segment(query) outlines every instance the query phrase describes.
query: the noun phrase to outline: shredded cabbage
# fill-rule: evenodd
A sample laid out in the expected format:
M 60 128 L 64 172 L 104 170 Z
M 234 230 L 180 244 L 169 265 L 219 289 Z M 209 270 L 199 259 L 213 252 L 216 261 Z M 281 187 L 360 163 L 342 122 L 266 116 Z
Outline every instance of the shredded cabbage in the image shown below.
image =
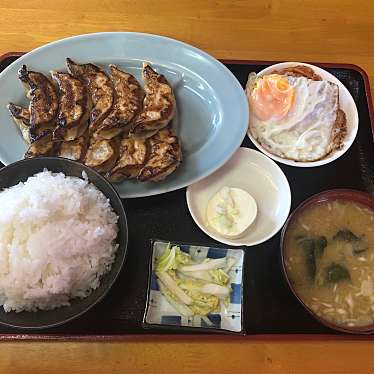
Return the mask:
M 174 246 L 173 248 L 175 248 L 176 252 L 176 260 L 178 263 L 179 264 L 185 265 L 190 263 L 191 261 L 191 257 L 187 254 L 182 251 L 178 246 Z
M 169 289 L 159 280 L 158 279 L 158 284 L 161 292 L 171 306 L 178 312 L 182 315 L 188 317 L 193 316 L 194 312 L 187 306 L 179 301 Z
M 223 270 L 221 269 L 216 269 L 209 271 L 209 273 L 215 283 L 216 283 L 223 286 L 223 285 L 227 285 L 230 279 L 229 275 Z
M 161 273 L 155 272 L 158 277 L 167 288 L 180 300 L 187 305 L 188 305 L 192 304 L 192 300 L 179 286 L 170 275 L 166 272 L 159 272 Z
M 156 272 L 160 272 L 177 269 L 178 265 L 184 265 L 190 263 L 190 256 L 181 251 L 179 247 L 175 246 L 171 247 L 169 242 L 163 254 L 158 261 L 156 267 Z
M 170 243 L 169 243 L 166 248 L 163 254 L 159 259 L 156 266 L 156 272 L 160 272 L 167 271 L 173 268 L 173 265 L 175 269 L 175 249 L 170 247 Z
M 231 289 L 229 285 L 231 279 L 226 270 L 230 270 L 233 265 L 233 258 L 207 259 L 202 262 L 198 263 L 192 260 L 191 256 L 185 253 L 177 246 L 171 246 L 169 242 L 155 266 L 156 274 L 158 278 L 161 292 L 169 303 L 176 311 L 185 316 L 195 315 L 204 317 L 210 313 L 219 311 L 222 303 L 227 307 L 228 306 Z
M 200 271 L 211 270 L 220 268 L 224 268 L 226 265 L 226 258 L 221 258 L 217 259 L 207 259 L 203 262 L 189 265 L 185 265 L 180 268 L 181 271 L 186 271 L 184 272 L 193 271 Z

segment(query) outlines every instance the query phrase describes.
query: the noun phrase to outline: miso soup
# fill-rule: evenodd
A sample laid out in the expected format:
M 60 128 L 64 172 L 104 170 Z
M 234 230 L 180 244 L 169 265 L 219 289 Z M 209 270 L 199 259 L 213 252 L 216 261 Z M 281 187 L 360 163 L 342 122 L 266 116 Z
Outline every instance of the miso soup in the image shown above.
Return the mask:
M 355 203 L 343 200 L 336 200 L 331 202 L 326 202 L 307 208 L 298 215 L 288 228 L 284 244 L 284 255 L 287 274 L 296 292 L 306 305 L 319 316 L 325 320 L 344 327 L 351 327 L 366 326 L 374 323 L 374 211 Z

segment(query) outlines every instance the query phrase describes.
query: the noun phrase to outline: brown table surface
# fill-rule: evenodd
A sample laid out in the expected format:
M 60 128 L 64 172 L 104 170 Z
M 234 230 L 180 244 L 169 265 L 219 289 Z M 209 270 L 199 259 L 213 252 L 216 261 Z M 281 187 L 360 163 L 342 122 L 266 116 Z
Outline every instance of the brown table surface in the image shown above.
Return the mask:
M 159 34 L 179 39 L 203 49 L 220 59 L 285 60 L 352 63 L 361 66 L 369 74 L 372 91 L 374 91 L 374 1 L 319 0 L 262 0 L 232 1 L 160 0 L 156 1 L 84 0 L 27 1 L 13 0 L 0 0 L 0 54 L 10 51 L 27 51 L 51 41 L 78 34 L 103 31 L 135 31 Z M 212 340 L 202 337 L 191 338 L 179 337 L 173 339 L 154 337 L 142 338 L 129 336 L 125 341 L 105 343 L 60 342 L 56 343 L 26 342 L 2 343 L 0 349 L 0 373 L 55 373 L 64 371 L 78 373 L 154 373 L 158 372 L 189 373 L 230 373 L 249 372 L 272 373 L 374 373 L 374 361 L 371 355 L 374 351 L 374 343 L 369 340 L 344 339 L 298 336 L 229 338 L 219 337 Z

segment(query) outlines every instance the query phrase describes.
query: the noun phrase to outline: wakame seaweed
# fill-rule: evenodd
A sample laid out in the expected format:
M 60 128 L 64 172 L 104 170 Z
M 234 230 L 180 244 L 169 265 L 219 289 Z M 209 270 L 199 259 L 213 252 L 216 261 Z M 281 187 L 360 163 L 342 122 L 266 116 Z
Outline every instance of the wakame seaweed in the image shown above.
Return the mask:
M 323 256 L 324 250 L 327 245 L 327 241 L 324 236 L 316 237 L 316 238 L 304 236 L 297 236 L 296 238 L 299 246 L 303 250 L 305 258 L 305 264 L 307 272 L 311 280 L 315 280 L 314 279 L 316 275 L 316 270 L 317 266 L 316 261 L 319 258 Z
M 325 236 L 321 236 L 314 239 L 315 245 L 315 256 L 316 258 L 322 256 L 327 245 L 327 240 Z
M 347 242 L 353 242 L 358 241 L 361 239 L 357 236 L 351 231 L 347 229 L 341 229 L 334 235 L 333 239 L 335 240 L 339 240 Z
M 356 235 L 351 231 L 347 229 L 344 229 L 340 230 L 334 235 L 333 240 L 337 240 L 352 244 L 352 254 L 355 255 L 361 254 L 367 251 L 368 247 L 365 236 L 360 237 Z
M 351 279 L 349 271 L 342 265 L 340 264 L 333 263 L 326 268 L 326 274 L 325 279 L 326 283 L 333 283 L 338 282 L 344 280 L 349 280 Z

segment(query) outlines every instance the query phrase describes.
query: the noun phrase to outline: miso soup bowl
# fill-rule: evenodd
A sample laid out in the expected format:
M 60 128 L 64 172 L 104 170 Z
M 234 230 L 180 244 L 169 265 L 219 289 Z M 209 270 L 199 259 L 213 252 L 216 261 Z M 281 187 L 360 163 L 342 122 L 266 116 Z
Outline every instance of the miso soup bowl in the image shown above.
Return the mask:
M 374 211 L 374 195 L 359 191 L 346 189 L 335 189 L 322 192 L 312 196 L 303 202 L 291 213 L 284 226 L 281 233 L 281 261 L 283 273 L 286 281 L 293 294 L 299 301 L 310 315 L 311 315 L 321 323 L 330 328 L 342 332 L 354 334 L 374 334 L 374 324 L 357 327 L 350 327 L 338 325 L 326 320 L 319 316 L 311 309 L 307 306 L 294 288 L 289 278 L 285 264 L 285 240 L 287 236 L 288 229 L 299 215 L 308 208 L 319 204 L 336 200 L 343 200 L 355 203 L 368 208 Z

